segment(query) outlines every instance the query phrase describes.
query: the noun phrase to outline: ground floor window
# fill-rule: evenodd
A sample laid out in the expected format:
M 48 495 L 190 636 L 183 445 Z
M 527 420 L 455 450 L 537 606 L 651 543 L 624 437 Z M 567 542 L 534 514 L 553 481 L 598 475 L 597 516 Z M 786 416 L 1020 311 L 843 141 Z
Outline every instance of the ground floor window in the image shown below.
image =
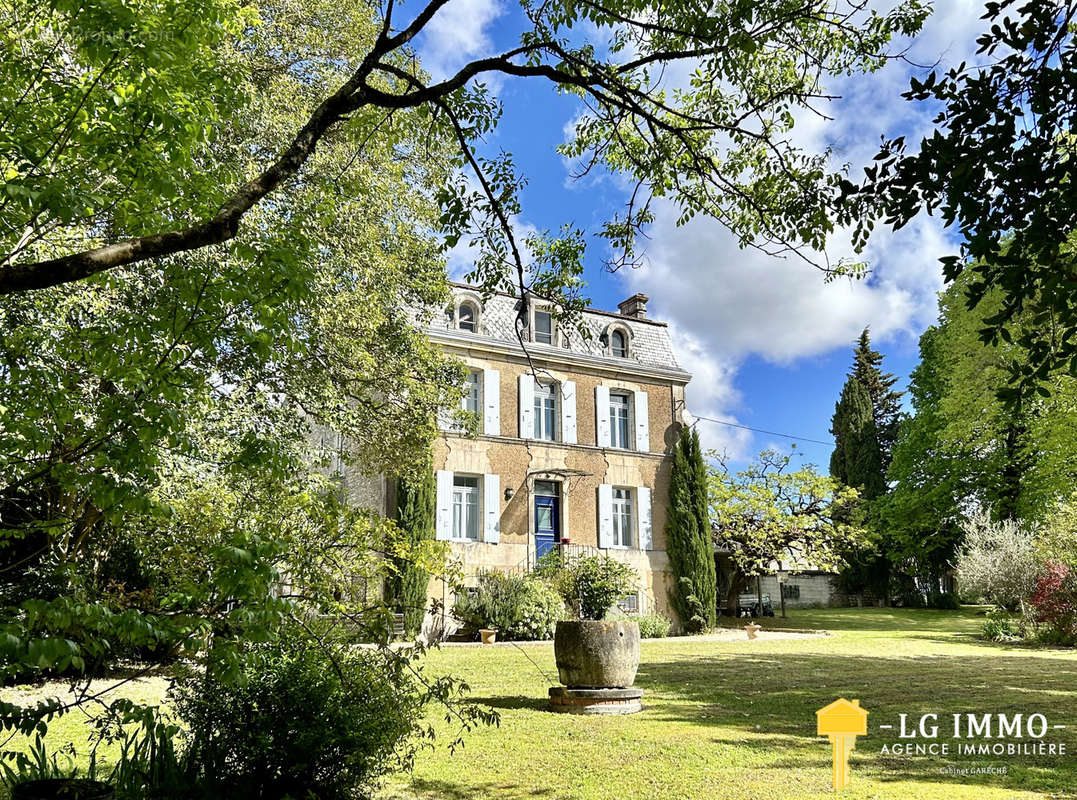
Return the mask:
M 456 475 L 453 478 L 452 507 L 452 539 L 479 541 L 479 478 Z
M 613 497 L 612 505 L 613 515 L 613 546 L 633 547 L 633 502 L 631 489 L 615 488 L 612 493 Z

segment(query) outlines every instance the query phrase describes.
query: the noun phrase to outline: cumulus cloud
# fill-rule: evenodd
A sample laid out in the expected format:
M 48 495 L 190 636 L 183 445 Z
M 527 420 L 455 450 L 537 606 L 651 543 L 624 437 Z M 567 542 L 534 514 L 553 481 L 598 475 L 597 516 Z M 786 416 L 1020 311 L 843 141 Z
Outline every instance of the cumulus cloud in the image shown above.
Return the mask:
M 506 11 L 499 0 L 452 0 L 440 8 L 424 30 L 419 47 L 423 67 L 437 80 L 452 74 L 474 57 L 488 53 L 493 45 L 488 27 Z
M 956 249 L 936 217 L 922 216 L 900 232 L 878 229 L 862 255 L 873 268 L 869 279 L 824 282 L 819 271 L 797 258 L 777 259 L 753 250 L 740 250 L 734 237 L 715 221 L 698 217 L 677 228 L 675 207 L 659 201 L 643 267 L 620 274 L 630 290 L 649 293 L 656 317 L 668 320 L 684 366 L 696 375 L 690 387 L 689 410 L 733 422 L 746 401 L 736 392 L 736 370 L 747 356 L 758 356 L 777 364 L 787 364 L 847 346 L 869 324 L 876 342 L 916 336 L 936 317 L 936 294 L 943 286 L 938 258 Z M 875 74 L 842 78 L 829 87 L 843 97 L 824 109 L 830 120 L 808 113 L 799 118 L 793 141 L 809 149 L 832 148 L 836 164 L 852 164 L 854 181 L 878 149 L 881 137 L 905 134 L 912 143 L 929 130 L 934 110 L 903 100 L 910 76 L 924 71 L 915 65 L 940 63 L 941 69 L 972 58 L 977 34 L 983 29 L 981 0 L 952 0 L 941 7 L 929 20 L 922 35 L 908 45 L 907 62 L 893 62 Z M 743 457 L 751 435 L 721 425 L 699 426 L 711 445 Z M 827 253 L 830 260 L 853 256 L 847 237 L 837 235 Z

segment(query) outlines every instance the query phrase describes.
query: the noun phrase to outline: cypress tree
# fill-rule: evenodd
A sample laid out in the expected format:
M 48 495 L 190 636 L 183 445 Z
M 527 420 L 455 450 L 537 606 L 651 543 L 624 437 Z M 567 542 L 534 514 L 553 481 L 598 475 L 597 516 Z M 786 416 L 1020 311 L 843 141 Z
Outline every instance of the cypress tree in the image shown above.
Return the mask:
M 411 551 L 423 542 L 435 539 L 435 521 L 436 491 L 432 470 L 423 470 L 419 478 L 398 480 L 396 497 L 396 515 L 397 525 L 405 535 L 405 540 Z M 425 613 L 429 574 L 410 559 L 400 558 L 394 559 L 396 570 L 388 581 L 386 588 L 387 599 L 403 616 L 405 634 L 411 638 L 420 632 Z
M 854 361 L 851 376 L 867 390 L 875 423 L 876 433 L 881 459 L 882 471 L 884 475 L 889 466 L 893 446 L 896 441 L 900 419 L 900 399 L 903 393 L 892 389 L 898 379 L 892 374 L 882 372 L 882 354 L 870 347 L 869 329 L 864 328 L 854 352 Z
M 881 495 L 885 489 L 885 480 L 876 424 L 868 391 L 854 376 L 850 376 L 843 388 L 840 400 L 836 405 L 831 430 L 835 438 L 835 449 L 831 455 L 830 475 L 848 486 L 858 488 L 865 499 L 871 500 Z
M 694 633 L 716 625 L 717 589 L 712 537 L 707 500 L 707 472 L 697 431 L 685 429 L 674 449 L 670 486 L 670 500 L 667 527 L 667 549 L 674 578 L 671 596 L 672 603 L 686 629 Z

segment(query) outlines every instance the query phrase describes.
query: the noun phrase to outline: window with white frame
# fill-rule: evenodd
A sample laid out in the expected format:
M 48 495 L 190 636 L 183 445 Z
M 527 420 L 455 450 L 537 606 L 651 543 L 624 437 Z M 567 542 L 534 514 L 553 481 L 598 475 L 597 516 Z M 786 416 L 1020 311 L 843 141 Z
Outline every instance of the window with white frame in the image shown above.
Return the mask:
M 628 393 L 611 391 L 609 395 L 610 399 L 609 413 L 610 417 L 610 446 L 616 448 L 629 449 L 631 445 L 630 432 L 630 411 L 631 397 Z
M 465 393 L 461 401 L 462 410 L 478 415 L 481 411 L 481 374 L 478 370 L 473 370 L 468 373 L 465 383 Z
M 478 308 L 476 304 L 470 301 L 464 301 L 459 306 L 457 310 L 457 326 L 459 330 L 471 332 L 478 332 Z
M 620 330 L 614 330 L 610 337 L 610 344 L 611 354 L 616 357 L 628 357 L 628 344 L 626 334 Z
M 533 338 L 535 342 L 539 343 L 552 345 L 554 342 L 554 319 L 550 311 L 539 309 L 534 310 L 534 321 Z
M 534 392 L 534 438 L 549 441 L 557 441 L 557 426 L 559 389 L 558 384 L 551 382 L 542 382 L 536 381 Z
M 479 478 L 454 474 L 453 478 L 452 501 L 452 539 L 479 541 L 480 520 Z
M 619 547 L 633 547 L 633 509 L 632 490 L 625 488 L 614 488 L 612 494 L 613 545 Z

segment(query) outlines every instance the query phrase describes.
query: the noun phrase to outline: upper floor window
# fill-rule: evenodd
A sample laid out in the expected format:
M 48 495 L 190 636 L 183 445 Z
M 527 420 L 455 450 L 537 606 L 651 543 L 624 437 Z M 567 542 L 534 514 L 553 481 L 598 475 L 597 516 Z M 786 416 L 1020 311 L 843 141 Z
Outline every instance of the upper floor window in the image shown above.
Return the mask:
M 610 406 L 609 410 L 610 420 L 610 447 L 628 449 L 630 445 L 630 408 L 631 398 L 628 393 L 620 392 L 610 392 Z
M 462 399 L 461 403 L 463 410 L 478 415 L 481 410 L 480 390 L 481 384 L 481 374 L 477 371 L 473 370 L 468 373 L 465 383 L 465 393 Z
M 633 513 L 632 490 L 625 488 L 613 488 L 612 497 L 613 545 L 619 547 L 633 547 Z
M 544 310 L 535 310 L 534 315 L 534 342 L 553 345 L 554 341 L 554 322 L 552 314 L 548 311 Z
M 452 502 L 452 539 L 479 541 L 479 521 L 480 513 L 479 490 L 479 478 L 459 475 L 453 475 Z
M 618 330 L 614 330 L 611 335 L 610 340 L 611 354 L 616 357 L 628 357 L 628 349 L 627 338 L 623 331 Z
M 479 329 L 479 309 L 477 304 L 471 300 L 464 300 L 457 306 L 456 317 L 456 325 L 459 330 L 477 333 Z
M 536 382 L 534 393 L 534 438 L 550 441 L 557 441 L 557 423 L 559 390 L 557 384 L 552 382 Z

